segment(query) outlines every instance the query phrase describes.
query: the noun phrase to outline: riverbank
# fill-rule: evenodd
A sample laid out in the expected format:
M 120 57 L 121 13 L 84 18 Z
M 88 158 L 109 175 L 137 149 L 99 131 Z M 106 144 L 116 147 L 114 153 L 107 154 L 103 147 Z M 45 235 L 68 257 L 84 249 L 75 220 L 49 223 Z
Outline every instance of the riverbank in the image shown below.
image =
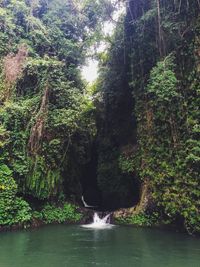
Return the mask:
M 65 203 L 59 206 L 47 204 L 44 208 L 39 211 L 33 211 L 32 213 L 31 220 L 21 223 L 10 225 L 0 225 L 0 232 L 12 231 L 16 231 L 26 229 L 33 229 L 42 227 L 48 225 L 58 225 L 62 224 L 67 225 L 75 225 L 88 224 L 92 222 L 95 210 L 87 209 L 71 203 Z M 110 213 L 110 221 L 112 224 L 124 226 L 132 226 L 142 228 L 155 228 L 165 230 L 172 232 L 178 232 L 187 233 L 193 236 L 193 233 L 187 232 L 184 227 L 179 224 L 171 223 L 164 221 L 160 219 L 157 213 L 148 214 L 142 213 L 136 213 L 135 207 L 131 207 L 133 208 L 121 209 Z M 98 212 L 100 217 L 104 217 L 109 212 Z
M 30 213 L 29 220 L 25 221 L 22 220 L 22 221 L 15 224 L 7 225 L 0 225 L 0 232 L 9 231 L 14 231 L 18 230 L 34 228 L 38 228 L 45 225 L 56 224 L 83 224 L 91 222 L 93 215 L 93 211 L 79 206 L 71 203 L 66 202 L 57 206 L 54 204 L 47 204 L 43 207 L 37 210 L 31 210 Z

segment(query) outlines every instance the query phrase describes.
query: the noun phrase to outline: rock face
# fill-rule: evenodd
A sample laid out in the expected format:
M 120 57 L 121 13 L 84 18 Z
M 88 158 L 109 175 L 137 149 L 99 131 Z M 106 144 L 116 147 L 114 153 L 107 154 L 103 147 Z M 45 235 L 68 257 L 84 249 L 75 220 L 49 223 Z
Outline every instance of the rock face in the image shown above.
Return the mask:
M 139 203 L 133 207 L 129 208 L 121 209 L 118 210 L 113 212 L 112 217 L 114 221 L 117 220 L 125 219 L 128 217 L 140 214 L 140 213 L 144 213 L 150 206 L 152 203 L 151 194 L 149 186 L 149 181 L 145 181 L 141 186 L 140 197 Z
M 120 210 L 114 213 L 114 218 L 125 217 L 133 214 L 138 218 L 139 213 L 150 209 L 167 223 L 181 223 L 190 232 L 200 232 L 200 218 L 199 213 L 200 209 L 199 198 L 200 187 L 199 178 L 200 149 L 199 136 L 199 118 L 200 114 L 198 108 L 200 104 L 199 91 L 199 39 L 200 33 L 199 22 L 199 1 L 149 1 L 139 1 L 129 1 L 125 22 L 122 28 L 117 30 L 114 41 L 102 69 L 101 88 L 103 95 L 103 130 L 100 136 L 101 141 L 98 171 L 98 180 L 103 191 L 109 190 L 117 195 L 120 203 L 119 207 L 124 207 L 120 198 L 132 200 L 134 193 L 126 189 L 135 188 L 129 181 L 149 181 L 150 193 L 153 199 L 153 204 L 149 197 L 145 197 L 141 190 L 140 198 L 133 208 Z M 124 153 L 124 147 L 129 145 L 135 147 L 131 155 Z M 128 95 L 132 99 L 132 103 L 127 101 Z M 126 105 L 124 114 L 122 104 Z M 124 127 L 127 123 L 130 128 Z M 148 218 L 149 213 L 145 212 Z

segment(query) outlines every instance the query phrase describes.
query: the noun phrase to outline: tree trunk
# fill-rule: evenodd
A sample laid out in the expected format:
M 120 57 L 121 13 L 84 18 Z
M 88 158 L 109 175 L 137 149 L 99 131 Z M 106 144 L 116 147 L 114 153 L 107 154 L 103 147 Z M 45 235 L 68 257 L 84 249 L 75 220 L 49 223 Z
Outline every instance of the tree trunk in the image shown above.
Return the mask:
M 163 57 L 165 54 L 165 48 L 163 35 L 162 31 L 161 20 L 161 15 L 160 4 L 160 0 L 156 0 L 157 6 L 157 10 L 158 26 L 158 44 L 160 57 Z

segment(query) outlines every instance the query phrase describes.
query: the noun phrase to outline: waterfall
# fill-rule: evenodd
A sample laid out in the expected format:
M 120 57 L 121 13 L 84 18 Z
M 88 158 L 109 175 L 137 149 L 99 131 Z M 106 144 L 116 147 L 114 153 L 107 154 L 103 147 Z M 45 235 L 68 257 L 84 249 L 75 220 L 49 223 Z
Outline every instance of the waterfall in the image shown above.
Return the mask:
M 95 211 L 93 218 L 93 223 L 96 224 L 106 224 L 107 223 L 110 216 L 110 214 L 107 215 L 101 219 Z
M 82 195 L 81 199 L 83 203 L 85 208 L 95 208 L 97 206 L 92 206 L 87 204 L 84 199 L 84 196 Z
M 101 218 L 99 217 L 98 213 L 95 212 L 93 218 L 93 222 L 91 224 L 83 225 L 82 226 L 82 227 L 89 228 L 95 228 L 100 229 L 111 228 L 115 225 L 110 224 L 110 215 L 112 214 L 107 214 L 105 217 Z

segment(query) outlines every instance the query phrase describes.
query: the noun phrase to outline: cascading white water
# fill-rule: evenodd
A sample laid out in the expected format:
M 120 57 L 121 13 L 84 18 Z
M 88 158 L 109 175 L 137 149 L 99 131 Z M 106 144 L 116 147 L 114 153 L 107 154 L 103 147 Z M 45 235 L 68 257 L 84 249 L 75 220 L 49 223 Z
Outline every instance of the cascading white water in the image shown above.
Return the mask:
M 110 216 L 110 214 L 107 215 L 101 219 L 96 212 L 93 217 L 93 223 L 96 224 L 105 224 L 109 223 L 108 220 Z
M 109 214 L 102 218 L 99 217 L 97 213 L 94 213 L 93 220 L 94 221 L 90 224 L 84 225 L 82 225 L 82 227 L 89 228 L 103 229 L 110 228 L 111 228 L 115 225 L 110 224 L 110 214 Z

